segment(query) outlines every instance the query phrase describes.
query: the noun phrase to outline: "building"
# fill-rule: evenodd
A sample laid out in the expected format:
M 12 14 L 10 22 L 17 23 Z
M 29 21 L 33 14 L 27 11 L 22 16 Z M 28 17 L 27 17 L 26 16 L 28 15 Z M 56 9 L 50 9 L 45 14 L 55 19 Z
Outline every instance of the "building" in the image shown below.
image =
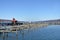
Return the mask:
M 0 19 L 0 26 L 5 26 L 12 25 L 12 20 Z M 19 25 L 23 24 L 23 22 L 17 21 L 16 25 L 17 24 L 18 25 L 19 23 Z

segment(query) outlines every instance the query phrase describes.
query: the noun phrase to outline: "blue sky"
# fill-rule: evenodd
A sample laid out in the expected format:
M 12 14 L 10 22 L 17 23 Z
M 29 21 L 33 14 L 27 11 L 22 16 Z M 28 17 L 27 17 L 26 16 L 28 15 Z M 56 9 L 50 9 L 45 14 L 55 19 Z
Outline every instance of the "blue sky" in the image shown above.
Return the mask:
M 0 19 L 9 19 L 16 18 L 17 20 L 30 21 L 36 21 L 47 20 L 56 19 L 60 19 L 60 0 L 0 0 Z

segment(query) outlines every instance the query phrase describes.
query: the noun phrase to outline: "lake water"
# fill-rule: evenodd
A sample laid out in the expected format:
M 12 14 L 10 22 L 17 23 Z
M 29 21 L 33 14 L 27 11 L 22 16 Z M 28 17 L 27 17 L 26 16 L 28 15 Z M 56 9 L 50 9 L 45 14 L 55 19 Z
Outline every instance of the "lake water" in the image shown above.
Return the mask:
M 18 32 L 18 36 L 16 36 L 16 33 L 8 33 L 8 37 L 5 36 L 7 36 L 6 33 L 4 38 L 3 38 L 1 33 L 0 35 L 0 40 L 60 40 L 60 25 L 49 25 L 51 26 L 42 27 L 38 27 L 26 30 L 22 30 Z

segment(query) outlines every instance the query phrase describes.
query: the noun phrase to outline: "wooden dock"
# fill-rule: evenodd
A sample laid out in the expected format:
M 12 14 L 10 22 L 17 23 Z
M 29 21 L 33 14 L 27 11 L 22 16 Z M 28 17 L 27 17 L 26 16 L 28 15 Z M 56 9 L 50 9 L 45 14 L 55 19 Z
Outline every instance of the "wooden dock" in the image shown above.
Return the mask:
M 39 27 L 43 26 L 47 26 L 49 24 L 28 24 L 26 25 L 20 25 L 8 26 L 0 26 L 0 32 L 16 32 L 21 30 L 26 29 L 37 27 L 41 26 Z
M 28 29 L 30 27 L 27 25 L 17 25 L 13 26 L 1 26 L 0 28 L 0 32 L 14 32 L 18 31 L 22 29 Z
M 12 32 L 16 33 L 16 39 L 18 36 L 18 32 L 21 30 L 25 30 L 25 29 L 29 30 L 29 29 L 38 27 L 45 26 L 48 24 L 24 24 L 26 25 L 21 25 L 9 26 L 0 26 L 0 33 L 4 34 L 2 36 L 4 40 L 4 37 L 8 37 L 4 35 L 7 33 L 8 36 L 8 33 L 12 33 Z
M 16 33 L 16 39 L 18 36 L 18 32 L 21 30 L 28 29 L 29 27 L 29 25 L 17 25 L 13 26 L 0 26 L 0 33 L 2 33 L 2 36 L 3 40 L 4 40 L 5 37 L 8 37 L 4 35 L 7 33 L 8 36 L 8 32 L 9 33 L 13 33 L 12 32 Z

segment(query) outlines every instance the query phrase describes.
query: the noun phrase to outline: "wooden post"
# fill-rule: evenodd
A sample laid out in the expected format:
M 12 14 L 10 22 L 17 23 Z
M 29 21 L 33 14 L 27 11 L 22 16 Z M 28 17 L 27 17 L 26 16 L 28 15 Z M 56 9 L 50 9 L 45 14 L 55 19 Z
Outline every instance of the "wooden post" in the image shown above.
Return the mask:
M 18 40 L 18 33 L 16 28 L 16 40 Z
M 7 40 L 8 36 L 8 31 L 6 34 L 6 40 Z
M 24 30 L 23 28 L 22 35 L 22 40 L 24 40 Z
M 4 32 L 3 30 L 3 37 L 2 35 L 3 39 L 4 40 L 5 39 Z

